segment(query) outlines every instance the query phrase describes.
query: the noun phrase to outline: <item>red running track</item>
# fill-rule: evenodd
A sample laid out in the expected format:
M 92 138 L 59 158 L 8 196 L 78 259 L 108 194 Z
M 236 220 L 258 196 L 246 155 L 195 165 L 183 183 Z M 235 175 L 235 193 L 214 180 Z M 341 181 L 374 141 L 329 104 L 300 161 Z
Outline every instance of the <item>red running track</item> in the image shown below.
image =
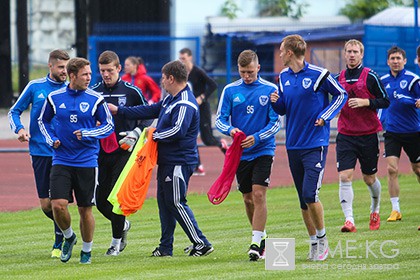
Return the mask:
M 16 211 L 30 209 L 39 206 L 29 154 L 21 152 L 8 153 L 0 152 L 0 211 Z M 217 147 L 200 147 L 200 156 L 206 172 L 206 176 L 193 176 L 190 181 L 189 192 L 193 192 L 202 194 L 206 192 L 221 172 L 223 164 L 223 155 Z M 277 146 L 276 154 L 271 176 L 271 186 L 290 186 L 294 184 L 289 170 L 285 146 Z M 335 145 L 331 144 L 328 151 L 327 162 L 323 183 L 331 183 L 338 182 L 338 175 L 336 170 L 335 153 Z M 22 144 L 14 139 L 9 140 L 0 140 L 0 151 L 8 148 L 21 149 L 28 149 L 27 144 Z M 400 162 L 400 173 L 408 175 L 411 171 L 411 166 L 408 159 L 404 153 Z M 385 159 L 381 157 L 379 163 L 379 168 L 378 177 L 386 177 L 386 163 Z M 156 176 L 154 171 L 151 184 L 149 188 L 148 197 L 156 195 Z M 359 168 L 356 166 L 355 179 L 361 179 L 361 174 Z M 383 151 L 383 146 L 381 146 L 381 154 Z M 231 189 L 235 189 L 235 184 Z

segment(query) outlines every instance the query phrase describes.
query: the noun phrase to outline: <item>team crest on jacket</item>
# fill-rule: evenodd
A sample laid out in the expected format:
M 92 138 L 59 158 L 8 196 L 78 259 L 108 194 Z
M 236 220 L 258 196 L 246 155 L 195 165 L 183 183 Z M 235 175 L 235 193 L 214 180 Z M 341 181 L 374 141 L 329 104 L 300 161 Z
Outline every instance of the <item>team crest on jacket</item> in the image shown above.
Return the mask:
M 408 82 L 406 80 L 402 80 L 401 82 L 400 80 L 400 88 L 403 89 L 408 85 Z
M 79 106 L 79 107 L 81 111 L 82 112 L 84 113 L 88 111 L 89 107 L 89 103 L 85 102 L 81 102 Z
M 125 106 L 126 104 L 126 96 L 121 96 L 123 97 L 119 97 L 118 100 L 118 105 L 121 106 Z
M 269 98 L 268 96 L 264 95 L 259 97 L 259 102 L 261 106 L 263 106 L 267 105 Z
M 312 82 L 313 81 L 309 78 L 304 78 L 302 81 L 302 86 L 306 89 L 308 89 L 310 86 Z

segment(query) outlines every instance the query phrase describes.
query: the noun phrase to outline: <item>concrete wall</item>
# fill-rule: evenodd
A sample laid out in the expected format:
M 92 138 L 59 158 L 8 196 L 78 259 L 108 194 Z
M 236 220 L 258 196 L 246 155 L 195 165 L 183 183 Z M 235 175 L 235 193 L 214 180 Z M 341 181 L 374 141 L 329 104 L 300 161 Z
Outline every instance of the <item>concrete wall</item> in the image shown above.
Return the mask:
M 28 0 L 28 39 L 30 64 L 46 64 L 49 52 L 58 48 L 67 50 L 71 56 L 75 56 L 75 51 L 72 47 L 75 42 L 75 7 L 74 0 Z M 12 58 L 13 62 L 17 62 L 17 58 L 16 19 L 16 5 L 15 1 L 11 1 L 12 47 Z

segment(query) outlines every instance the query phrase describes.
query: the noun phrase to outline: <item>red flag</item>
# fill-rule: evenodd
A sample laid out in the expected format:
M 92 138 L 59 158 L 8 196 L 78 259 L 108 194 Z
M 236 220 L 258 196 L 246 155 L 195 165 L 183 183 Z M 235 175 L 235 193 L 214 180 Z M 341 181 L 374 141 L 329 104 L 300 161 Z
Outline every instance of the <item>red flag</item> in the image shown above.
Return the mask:
M 223 167 L 222 172 L 210 188 L 207 194 L 209 200 L 212 204 L 216 205 L 221 203 L 226 198 L 230 191 L 232 183 L 234 179 L 237 169 L 239 165 L 243 150 L 241 146 L 241 142 L 247 137 L 243 132 L 238 132 L 234 134 L 233 144 L 229 148 L 226 153 Z

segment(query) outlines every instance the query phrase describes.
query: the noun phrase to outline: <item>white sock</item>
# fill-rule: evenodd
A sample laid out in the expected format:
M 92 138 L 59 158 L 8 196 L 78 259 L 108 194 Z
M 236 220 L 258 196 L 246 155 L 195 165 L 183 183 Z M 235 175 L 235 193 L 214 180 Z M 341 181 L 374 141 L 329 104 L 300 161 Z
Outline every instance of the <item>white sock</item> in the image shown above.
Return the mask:
M 376 178 L 375 182 L 370 186 L 368 186 L 369 191 L 371 196 L 371 213 L 375 212 L 379 214 L 380 202 L 381 188 L 381 184 L 379 180 Z
M 84 242 L 83 240 L 82 251 L 86 253 L 91 252 L 92 248 L 93 241 L 89 242 Z
M 391 197 L 390 199 L 392 206 L 392 210 L 395 211 L 393 210 L 400 212 L 399 197 Z
M 321 230 L 316 229 L 316 236 L 319 240 L 319 238 L 323 238 L 325 236 L 326 232 L 325 226 L 324 228 L 320 229 Z
M 316 235 L 310 235 L 310 240 L 311 244 L 313 244 L 317 242 L 317 238 Z
M 65 230 L 63 230 L 63 234 L 66 239 L 67 239 L 71 238 L 74 232 L 71 226 L 67 229 Z
M 354 197 L 354 195 L 352 187 L 352 182 L 340 182 L 339 185 L 339 197 L 343 213 L 344 213 L 346 219 L 354 224 L 353 212 L 352 205 Z
M 119 251 L 121 242 L 121 238 L 117 239 L 116 238 L 112 238 L 112 241 L 110 246 L 112 246 L 118 251 Z
M 258 244 L 256 245 L 260 246 L 261 241 L 264 235 L 264 232 L 263 231 L 259 231 L 253 230 L 252 233 L 252 244 Z
M 262 240 L 266 239 L 268 236 L 266 232 L 266 230 L 264 230 Z

